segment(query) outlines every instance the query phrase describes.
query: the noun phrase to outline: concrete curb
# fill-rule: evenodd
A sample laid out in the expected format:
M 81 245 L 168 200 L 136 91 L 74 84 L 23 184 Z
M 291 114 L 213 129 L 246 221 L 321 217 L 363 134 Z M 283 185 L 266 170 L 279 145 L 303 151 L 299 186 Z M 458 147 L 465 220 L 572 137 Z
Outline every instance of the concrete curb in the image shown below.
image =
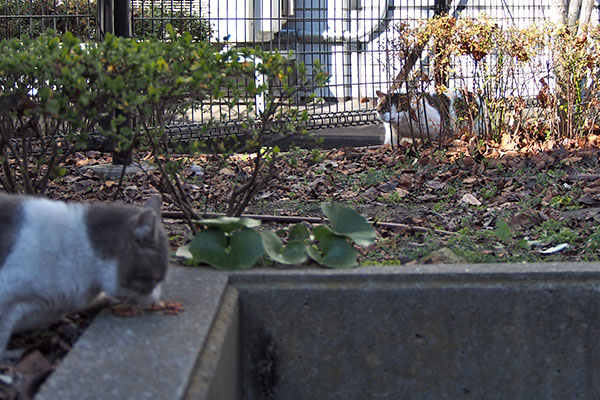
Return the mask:
M 119 318 L 104 312 L 95 320 L 55 372 L 42 387 L 35 399 L 239 399 L 285 399 L 332 398 L 355 399 L 465 399 L 600 398 L 600 265 L 596 263 L 443 265 L 368 267 L 349 270 L 257 270 L 228 274 L 201 268 L 173 268 L 165 286 L 165 299 L 180 301 L 187 309 L 177 316 L 146 315 L 134 318 Z
M 118 317 L 105 312 L 98 316 L 37 394 L 36 400 L 76 399 L 80 400 L 115 399 L 179 399 L 183 397 L 187 383 L 217 315 L 228 281 L 228 275 L 215 271 L 186 268 L 172 268 L 163 290 L 165 299 L 182 302 L 186 310 L 176 316 L 148 314 L 141 317 L 129 318 Z

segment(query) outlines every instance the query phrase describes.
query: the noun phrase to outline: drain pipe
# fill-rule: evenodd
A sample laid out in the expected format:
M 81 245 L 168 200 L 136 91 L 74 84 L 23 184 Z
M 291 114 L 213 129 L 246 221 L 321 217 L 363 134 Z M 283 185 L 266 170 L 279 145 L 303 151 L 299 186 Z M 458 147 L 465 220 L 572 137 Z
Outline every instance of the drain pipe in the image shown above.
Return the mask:
M 322 32 L 316 31 L 309 31 L 301 29 L 280 29 L 280 35 L 285 37 L 292 38 L 300 42 L 320 42 L 335 43 L 339 44 L 344 43 L 365 43 L 370 41 L 371 35 L 383 27 L 386 21 L 387 13 L 390 0 L 379 0 L 379 16 L 376 21 L 370 29 L 362 29 L 359 31 L 347 30 L 337 31 L 334 29 L 328 29 Z

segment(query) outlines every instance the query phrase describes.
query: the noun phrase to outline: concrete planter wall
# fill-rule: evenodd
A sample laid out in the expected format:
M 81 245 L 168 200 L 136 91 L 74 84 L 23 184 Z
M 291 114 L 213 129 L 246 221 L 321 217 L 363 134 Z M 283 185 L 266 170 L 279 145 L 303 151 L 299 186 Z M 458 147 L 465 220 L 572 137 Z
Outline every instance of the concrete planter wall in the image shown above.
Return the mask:
M 591 399 L 600 397 L 600 267 L 596 264 L 545 264 L 511 265 L 506 264 L 364 268 L 347 271 L 313 270 L 282 271 L 270 270 L 228 274 L 205 269 L 172 268 L 164 299 L 181 301 L 187 310 L 176 316 L 147 315 L 137 318 L 119 318 L 105 313 L 96 319 L 35 399 L 94 399 L 99 398 L 156 399 L 365 399 Z

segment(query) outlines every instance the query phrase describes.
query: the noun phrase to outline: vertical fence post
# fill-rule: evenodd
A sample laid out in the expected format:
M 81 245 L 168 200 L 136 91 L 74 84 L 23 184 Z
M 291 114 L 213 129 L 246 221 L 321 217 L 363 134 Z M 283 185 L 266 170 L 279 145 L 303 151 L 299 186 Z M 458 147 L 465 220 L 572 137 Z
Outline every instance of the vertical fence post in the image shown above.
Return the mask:
M 128 37 L 132 37 L 131 24 L 131 5 L 130 0 L 113 0 L 114 4 L 114 34 L 117 36 Z
M 449 10 L 450 6 L 449 4 L 450 0 L 434 0 L 434 15 L 438 15 L 447 14 Z
M 116 36 L 131 37 L 131 15 L 130 0 L 113 0 L 114 4 L 114 33 Z M 129 165 L 133 162 L 132 158 L 133 142 L 130 147 L 121 151 L 113 151 L 113 164 L 120 165 Z M 119 130 L 123 128 L 129 128 L 130 133 L 134 125 L 129 115 L 125 115 L 126 119 L 118 128 Z
M 98 6 L 98 26 L 99 40 L 103 40 L 106 33 L 114 34 L 115 36 L 128 37 L 132 37 L 131 20 L 131 13 L 130 0 L 100 0 Z M 130 165 L 132 162 L 132 145 L 127 149 L 112 152 L 113 165 Z M 129 128 L 130 132 L 133 126 L 131 118 L 125 114 L 126 120 L 116 128 L 120 130 L 124 128 Z M 110 128 L 110 118 L 100 123 L 105 130 Z M 114 142 L 109 145 L 116 147 Z M 118 115 L 119 111 L 114 111 Z

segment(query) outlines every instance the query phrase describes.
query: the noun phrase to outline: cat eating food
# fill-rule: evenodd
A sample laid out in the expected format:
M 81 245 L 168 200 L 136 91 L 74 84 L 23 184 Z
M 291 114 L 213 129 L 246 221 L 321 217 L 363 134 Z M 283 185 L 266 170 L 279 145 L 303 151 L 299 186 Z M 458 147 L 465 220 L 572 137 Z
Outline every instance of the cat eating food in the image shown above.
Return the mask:
M 66 313 L 82 310 L 91 305 L 102 293 L 120 300 L 128 300 L 142 304 L 159 300 L 162 280 L 166 277 L 169 254 L 169 248 L 160 213 L 161 202 L 159 197 L 153 197 L 143 207 L 121 204 L 83 203 L 68 203 L 33 197 L 0 195 L 0 358 L 7 353 L 6 346 L 12 333 L 54 321 Z
M 451 135 L 456 128 L 457 122 L 472 121 L 473 129 L 478 132 L 480 122 L 479 103 L 473 94 L 459 89 L 454 96 L 450 97 L 443 95 L 432 95 L 428 93 L 422 93 L 420 97 L 403 93 L 394 93 L 388 94 L 380 91 L 376 91 L 378 99 L 376 107 L 377 118 L 384 123 L 385 133 L 384 143 L 393 147 L 397 146 L 400 138 L 423 139 L 439 140 L 444 131 Z

